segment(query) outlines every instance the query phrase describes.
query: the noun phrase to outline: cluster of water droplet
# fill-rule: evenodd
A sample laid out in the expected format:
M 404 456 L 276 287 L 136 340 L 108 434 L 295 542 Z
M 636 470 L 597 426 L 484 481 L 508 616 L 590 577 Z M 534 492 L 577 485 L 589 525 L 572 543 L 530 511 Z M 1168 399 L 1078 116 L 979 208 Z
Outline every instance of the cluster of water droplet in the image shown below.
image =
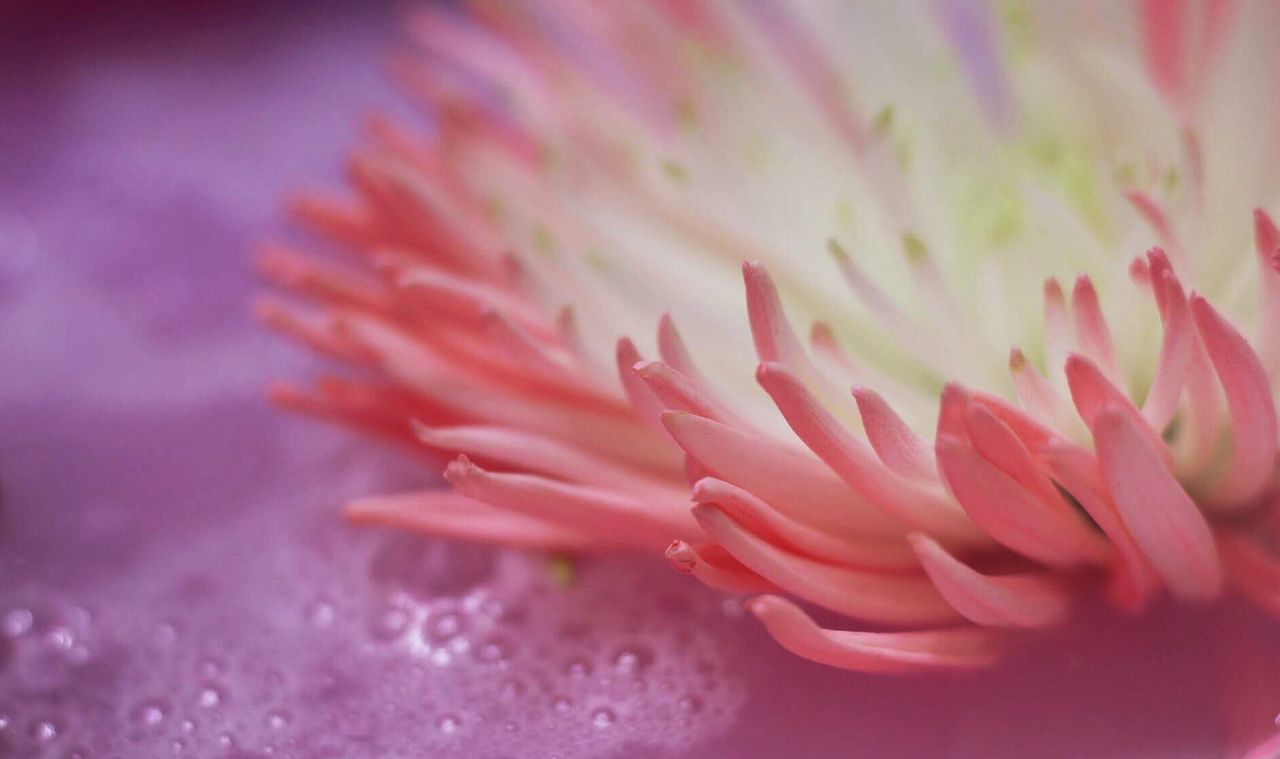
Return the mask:
M 170 554 L 171 564 L 152 565 L 87 608 L 38 588 L 0 595 L 0 728 L 0 755 L 317 757 L 518 756 L 604 756 L 632 746 L 673 753 L 726 730 L 744 697 L 723 650 L 726 616 L 718 598 L 655 566 L 600 560 L 581 563 L 566 585 L 544 557 L 477 548 L 397 534 L 354 532 L 335 523 L 333 527 L 297 531 L 298 540 L 254 540 L 261 531 L 240 530 L 242 566 L 227 561 L 227 545 Z

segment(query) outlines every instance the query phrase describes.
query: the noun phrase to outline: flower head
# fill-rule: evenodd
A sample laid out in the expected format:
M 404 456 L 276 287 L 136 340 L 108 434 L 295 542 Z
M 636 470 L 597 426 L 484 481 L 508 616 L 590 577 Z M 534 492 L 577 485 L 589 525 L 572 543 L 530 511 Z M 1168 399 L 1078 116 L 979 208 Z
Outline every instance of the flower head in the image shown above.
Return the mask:
M 559 550 L 663 550 L 675 568 L 720 589 L 758 594 L 748 606 L 785 648 L 832 666 L 872 671 L 983 666 L 997 658 L 1010 629 L 1054 626 L 1091 593 L 1136 612 L 1161 593 L 1197 603 L 1235 591 L 1280 615 L 1274 392 L 1280 365 L 1280 235 L 1267 213 L 1249 208 L 1276 200 L 1275 111 L 1269 92 L 1275 8 L 1227 3 L 1011 4 L 1001 17 L 976 0 L 866 6 L 691 2 L 616 4 L 532 1 L 423 10 L 410 25 L 420 54 L 395 59 L 395 73 L 433 116 L 428 137 L 379 115 L 349 162 L 350 197 L 303 197 L 297 215 L 351 255 L 332 262 L 274 245 L 262 259 L 266 274 L 317 307 L 264 303 L 266 321 L 359 370 L 273 391 L 279 403 L 456 457 L 444 474 L 452 488 L 370 498 L 349 505 L 351 518 L 463 538 Z M 786 595 L 852 618 L 874 633 L 822 629 Z

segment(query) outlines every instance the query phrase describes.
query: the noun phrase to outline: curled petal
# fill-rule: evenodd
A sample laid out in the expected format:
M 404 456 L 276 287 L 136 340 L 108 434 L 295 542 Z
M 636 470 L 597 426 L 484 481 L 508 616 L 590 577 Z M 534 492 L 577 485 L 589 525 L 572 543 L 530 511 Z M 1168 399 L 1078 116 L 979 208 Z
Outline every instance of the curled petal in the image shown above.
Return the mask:
M 434 448 L 479 457 L 517 467 L 521 470 L 549 475 L 585 484 L 628 491 L 658 494 L 668 499 L 680 498 L 681 493 L 668 484 L 594 455 L 580 447 L 566 444 L 552 438 L 523 431 L 493 426 L 472 425 L 443 427 L 430 427 L 415 422 L 413 431 L 423 443 Z
M 1120 372 L 1116 359 L 1112 338 L 1100 305 L 1096 291 L 1090 279 L 1082 275 L 1077 280 L 1072 293 L 1072 309 L 1077 336 L 1082 352 L 1100 365 L 1112 381 L 1119 382 Z
M 825 466 L 810 454 L 766 437 L 683 412 L 664 412 L 662 421 L 676 443 L 714 475 L 752 493 L 779 511 L 797 521 L 839 536 L 855 538 L 871 535 L 903 535 L 905 528 L 862 500 Z
M 1082 532 L 1083 524 L 1071 524 L 1080 521 L 1075 515 L 1048 505 L 964 442 L 951 437 L 942 437 L 936 443 L 939 465 L 945 480 L 957 499 L 977 524 L 1000 543 L 1027 557 L 1054 567 L 1064 568 L 1107 560 L 1107 546 Z
M 1280 558 L 1270 552 L 1256 540 L 1233 530 L 1224 530 L 1219 533 L 1218 544 L 1231 583 L 1239 593 L 1271 614 L 1280 618 Z
M 916 532 L 908 537 L 926 572 L 944 598 L 970 621 L 981 625 L 1011 627 L 1047 627 L 1058 623 L 1065 618 L 1070 608 L 1070 598 L 1062 584 L 1045 575 L 985 576 L 954 557 L 935 541 Z
M 793 374 L 779 363 L 765 363 L 758 368 L 757 379 L 770 395 L 788 423 L 805 444 L 853 489 L 870 503 L 900 521 L 950 540 L 972 544 L 985 542 L 984 537 L 958 507 L 937 489 L 904 479 L 883 466 L 860 440 L 855 438 L 821 406 Z
M 672 567 L 681 573 L 690 575 L 712 588 L 731 593 L 751 593 L 766 592 L 776 589 L 774 585 L 753 572 L 721 549 L 718 556 L 715 550 L 704 549 L 700 551 L 684 541 L 676 540 L 667 549 L 665 555 Z
M 734 426 L 745 426 L 734 413 L 716 398 L 704 390 L 700 385 L 665 362 L 659 361 L 641 361 L 632 368 L 635 374 L 641 378 L 659 400 L 669 409 L 688 412 Z
M 908 478 L 933 481 L 937 478 L 936 464 L 930 446 L 922 439 L 901 419 L 881 396 L 868 388 L 855 387 L 852 392 L 857 404 L 869 442 L 884 465 L 897 474 Z
M 693 508 L 693 515 L 709 536 L 743 564 L 789 593 L 839 613 L 881 623 L 905 625 L 928 625 L 957 619 L 957 613 L 938 593 L 924 575 L 902 575 L 834 566 L 791 553 L 750 532 L 719 508 L 708 504 L 699 504 Z
M 437 489 L 416 492 L 363 498 L 349 503 L 345 509 L 346 516 L 355 523 L 394 527 L 444 537 L 543 550 L 583 552 L 617 550 L 619 545 L 578 530 L 489 505 L 446 490 Z
M 1097 461 L 1090 451 L 1073 444 L 1056 444 L 1043 453 L 1043 458 L 1053 477 L 1077 502 L 1099 527 L 1116 548 L 1116 565 L 1112 588 L 1112 599 L 1119 605 L 1134 612 L 1143 608 L 1159 587 L 1159 579 L 1121 519 L 1101 477 Z
M 1120 516 L 1137 544 L 1174 594 L 1188 599 L 1201 600 L 1216 597 L 1221 589 L 1222 573 L 1211 531 L 1202 514 L 1150 445 L 1147 436 L 1127 412 L 1110 406 L 1098 414 L 1092 427 L 1102 474 Z
M 525 474 L 492 473 L 481 469 L 463 455 L 446 468 L 445 478 L 459 494 L 497 506 L 555 523 L 589 531 L 611 542 L 639 546 L 665 545 L 674 537 L 697 535 L 696 525 L 692 524 L 684 505 L 678 502 L 663 502 L 653 498 L 639 499 L 612 491 L 560 482 Z
M 1260 361 L 1245 339 L 1203 298 L 1193 295 L 1191 299 L 1191 310 L 1198 331 L 1225 393 L 1231 425 L 1231 450 L 1225 471 L 1210 494 L 1209 499 L 1233 505 L 1248 504 L 1272 475 L 1277 451 L 1277 418 L 1269 382 Z
M 829 630 L 821 628 L 796 605 L 780 597 L 765 595 L 748 601 L 748 607 L 780 645 L 798 656 L 826 665 L 855 671 L 875 673 L 896 673 L 922 670 L 979 668 L 994 663 L 999 655 L 999 639 L 987 631 L 975 628 L 958 628 L 918 632 L 881 633 Z
M 915 569 L 918 565 L 908 545 L 901 538 L 871 539 L 857 541 L 841 539 L 790 518 L 770 506 L 749 492 L 727 482 L 710 477 L 697 480 L 693 489 L 694 502 L 717 505 L 749 530 L 771 542 L 794 552 L 834 564 L 891 569 Z

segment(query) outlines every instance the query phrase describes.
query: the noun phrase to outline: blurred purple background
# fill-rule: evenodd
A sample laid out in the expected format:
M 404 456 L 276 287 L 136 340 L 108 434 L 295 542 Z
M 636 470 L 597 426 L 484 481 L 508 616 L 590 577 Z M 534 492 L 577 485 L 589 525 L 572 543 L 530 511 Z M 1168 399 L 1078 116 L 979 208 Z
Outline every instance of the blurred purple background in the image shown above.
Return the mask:
M 346 497 L 436 480 L 435 472 L 348 433 L 279 414 L 261 399 L 267 378 L 306 375 L 314 359 L 266 334 L 250 320 L 253 244 L 269 235 L 286 235 L 279 202 L 291 189 L 339 182 L 342 157 L 368 107 L 399 107 L 379 68 L 396 39 L 396 10 L 383 3 L 351 2 L 12 6 L 0 12 L 0 699 L 0 756 L 857 756 L 1214 756 L 1266 732 L 1280 700 L 1280 630 L 1243 608 L 1157 609 L 1140 621 L 1087 610 L 1068 628 L 1029 642 L 998 669 L 971 675 L 893 679 L 839 673 L 793 658 L 772 645 L 739 606 L 672 574 L 660 561 L 582 561 L 570 586 L 556 584 L 543 558 L 348 527 L 337 513 Z

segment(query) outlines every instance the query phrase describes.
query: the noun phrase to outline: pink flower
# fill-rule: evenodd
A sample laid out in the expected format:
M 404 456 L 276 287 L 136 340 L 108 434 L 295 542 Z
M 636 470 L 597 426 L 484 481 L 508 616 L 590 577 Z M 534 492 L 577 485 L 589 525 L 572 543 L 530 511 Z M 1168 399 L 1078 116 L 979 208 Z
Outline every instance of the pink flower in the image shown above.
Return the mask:
M 1235 592 L 1280 616 L 1276 379 L 1280 366 L 1280 233 L 1265 211 L 1248 211 L 1277 197 L 1272 99 L 1274 8 L 1169 3 L 1036 5 L 996 20 L 980 2 L 794 9 L 778 2 L 610 4 L 535 1 L 422 11 L 410 27 L 422 55 L 396 58 L 395 73 L 435 118 L 428 138 L 380 114 L 349 161 L 350 197 L 304 196 L 294 207 L 302 221 L 349 254 L 342 262 L 274 245 L 262 258 L 266 275 L 310 304 L 264 303 L 264 320 L 356 369 L 272 394 L 283 405 L 456 457 L 444 474 L 452 488 L 366 498 L 347 507 L 351 519 L 476 540 L 562 551 L 663 550 L 675 568 L 724 591 L 759 593 L 748 606 L 783 647 L 824 664 L 870 672 L 983 666 L 997 659 L 1016 631 L 1058 625 L 1080 599 L 1098 594 L 1134 613 L 1163 593 L 1194 604 Z M 821 629 L 789 596 L 852 619 L 869 632 Z M 792 322 L 813 319 L 807 346 Z M 1057 277 L 1085 270 L 1066 291 Z

